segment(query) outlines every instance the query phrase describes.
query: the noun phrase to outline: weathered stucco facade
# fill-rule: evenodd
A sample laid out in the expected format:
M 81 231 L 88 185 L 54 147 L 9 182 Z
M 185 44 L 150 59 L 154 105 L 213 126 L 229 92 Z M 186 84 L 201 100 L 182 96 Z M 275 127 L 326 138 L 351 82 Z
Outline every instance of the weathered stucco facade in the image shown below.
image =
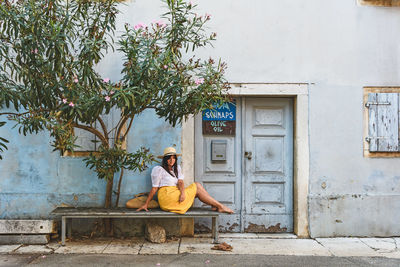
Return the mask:
M 295 172 L 298 168 L 302 178 L 294 183 L 295 232 L 301 236 L 321 237 L 334 236 L 400 236 L 399 214 L 395 212 L 400 206 L 400 158 L 375 158 L 365 157 L 363 152 L 364 122 L 363 88 L 370 86 L 400 86 L 400 33 L 400 7 L 360 6 L 356 0 L 321 1 L 317 0 L 300 1 L 288 0 L 220 1 L 202 0 L 195 3 L 199 5 L 199 14 L 208 13 L 212 15 L 210 29 L 218 33 L 217 41 L 212 49 L 201 51 L 202 56 L 220 57 L 228 63 L 227 80 L 233 84 L 244 84 L 248 89 L 247 93 L 242 94 L 233 86 L 232 93 L 238 96 L 251 94 L 259 96 L 285 95 L 278 89 L 284 84 L 303 84 L 307 93 L 303 94 L 301 110 L 295 110 L 295 126 L 301 134 L 296 141 L 301 153 L 295 153 Z M 95 173 L 87 169 L 79 158 L 60 157 L 57 153 L 52 153 L 45 134 L 24 138 L 8 127 L 0 129 L 0 136 L 10 139 L 11 143 L 0 165 L 0 218 L 47 218 L 50 210 L 63 203 L 73 205 L 101 205 L 104 197 L 105 183 L 95 177 Z M 142 145 L 149 147 L 153 153 L 160 153 L 163 147 L 174 144 L 185 152 L 183 161 L 187 182 L 193 181 L 194 166 L 193 121 L 175 129 L 158 119 L 149 111 L 138 118 L 128 141 L 128 149 L 132 151 Z M 123 7 L 124 15 L 119 18 L 120 28 L 125 23 L 150 22 L 163 12 L 161 1 L 155 0 L 136 0 Z M 127 173 L 122 186 L 123 190 L 122 203 L 135 193 L 146 191 L 150 189 L 149 170 L 141 174 Z M 113 79 L 119 78 L 118 57 L 110 55 L 99 66 L 103 74 Z M 288 97 L 298 98 L 295 93 L 286 93 Z

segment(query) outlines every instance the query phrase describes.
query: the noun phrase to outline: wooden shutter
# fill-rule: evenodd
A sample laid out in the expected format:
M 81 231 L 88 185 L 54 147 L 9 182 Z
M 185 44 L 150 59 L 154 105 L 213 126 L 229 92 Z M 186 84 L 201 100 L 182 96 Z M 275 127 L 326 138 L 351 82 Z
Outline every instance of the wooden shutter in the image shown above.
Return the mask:
M 369 109 L 368 134 L 367 140 L 369 141 L 369 152 L 399 152 L 399 94 L 395 93 L 368 93 L 368 100 L 365 106 Z

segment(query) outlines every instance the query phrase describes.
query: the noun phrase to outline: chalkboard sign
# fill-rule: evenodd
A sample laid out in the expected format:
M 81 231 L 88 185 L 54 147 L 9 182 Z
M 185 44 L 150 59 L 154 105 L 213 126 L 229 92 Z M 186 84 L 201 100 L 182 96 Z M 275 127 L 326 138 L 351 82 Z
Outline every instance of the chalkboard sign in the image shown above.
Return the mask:
M 203 111 L 202 116 L 202 131 L 203 135 L 235 135 L 236 125 L 236 102 L 225 102 L 227 103 L 215 104 L 213 109 L 207 109 Z

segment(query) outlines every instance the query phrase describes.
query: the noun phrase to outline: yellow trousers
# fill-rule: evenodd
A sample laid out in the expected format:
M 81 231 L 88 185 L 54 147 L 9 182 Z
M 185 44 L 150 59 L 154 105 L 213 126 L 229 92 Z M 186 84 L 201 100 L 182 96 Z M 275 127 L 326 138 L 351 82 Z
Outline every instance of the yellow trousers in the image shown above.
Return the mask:
M 195 183 L 192 184 L 185 188 L 185 194 L 186 196 L 184 202 L 179 202 L 181 192 L 177 186 L 167 186 L 161 187 L 158 191 L 158 200 L 161 210 L 168 211 L 180 214 L 184 214 L 192 205 L 197 192 L 197 187 Z

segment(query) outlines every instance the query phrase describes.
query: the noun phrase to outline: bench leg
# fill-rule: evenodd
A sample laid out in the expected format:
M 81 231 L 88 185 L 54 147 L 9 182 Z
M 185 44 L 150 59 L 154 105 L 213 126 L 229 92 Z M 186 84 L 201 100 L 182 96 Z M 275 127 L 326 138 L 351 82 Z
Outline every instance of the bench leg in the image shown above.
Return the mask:
M 61 219 L 62 223 L 61 236 L 61 242 L 62 246 L 65 246 L 65 242 L 66 230 L 66 219 L 63 215 Z
M 218 225 L 219 227 L 218 222 L 218 217 L 212 217 L 212 231 L 213 243 L 215 244 L 219 244 L 219 238 L 218 234 L 219 236 Z
M 67 235 L 70 240 L 72 236 L 72 218 L 70 218 L 69 220 L 68 218 L 67 225 Z

